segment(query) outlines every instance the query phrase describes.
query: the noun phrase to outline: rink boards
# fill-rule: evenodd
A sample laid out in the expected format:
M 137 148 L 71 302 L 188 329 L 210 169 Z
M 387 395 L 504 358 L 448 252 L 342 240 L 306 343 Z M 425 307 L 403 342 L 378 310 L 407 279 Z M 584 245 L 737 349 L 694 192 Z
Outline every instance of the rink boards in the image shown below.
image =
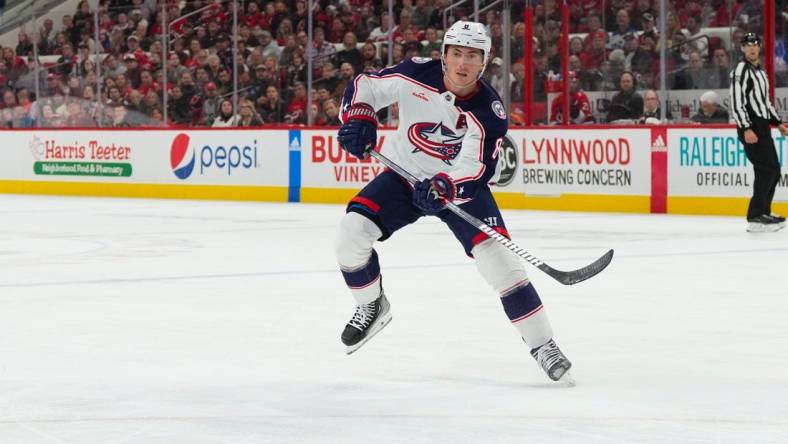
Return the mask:
M 337 143 L 335 130 L 291 128 L 287 129 L 214 130 L 210 129 L 167 130 L 12 130 L 3 132 L 3 147 L 0 151 L 0 193 L 146 197 L 328 203 L 343 203 L 384 169 L 376 160 L 359 161 L 341 150 Z M 501 178 L 494 190 L 501 208 L 614 212 L 743 215 L 752 190 L 753 172 L 733 127 L 672 126 L 668 127 L 595 127 L 581 128 L 544 128 L 529 130 L 510 130 L 500 149 Z M 775 144 L 783 167 L 775 198 L 775 211 L 788 213 L 788 170 L 785 166 L 786 142 L 774 129 Z M 393 130 L 380 130 L 378 148 L 384 153 L 392 146 Z

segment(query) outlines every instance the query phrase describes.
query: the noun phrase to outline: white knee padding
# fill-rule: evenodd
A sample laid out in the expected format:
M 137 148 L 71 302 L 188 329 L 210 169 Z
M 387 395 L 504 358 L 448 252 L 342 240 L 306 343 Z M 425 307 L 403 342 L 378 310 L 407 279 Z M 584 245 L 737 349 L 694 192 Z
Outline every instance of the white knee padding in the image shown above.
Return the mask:
M 358 213 L 350 212 L 343 217 L 340 223 L 339 228 L 335 242 L 335 252 L 338 262 L 343 269 L 351 270 L 362 266 L 366 264 L 370 258 L 373 243 L 382 236 L 382 233 L 375 223 L 369 219 Z
M 471 252 L 474 256 L 477 268 L 486 281 L 500 294 L 504 293 L 511 289 L 519 287 L 528 283 L 528 279 L 523 265 L 519 258 L 511 251 L 493 239 L 487 239 L 474 247 Z

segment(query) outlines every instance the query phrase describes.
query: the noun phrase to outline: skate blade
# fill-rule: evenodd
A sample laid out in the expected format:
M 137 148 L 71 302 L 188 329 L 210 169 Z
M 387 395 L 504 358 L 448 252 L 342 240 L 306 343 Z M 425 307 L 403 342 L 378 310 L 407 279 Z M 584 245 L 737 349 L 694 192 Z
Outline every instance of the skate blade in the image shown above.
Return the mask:
M 559 380 L 560 381 L 557 381 L 562 383 L 568 387 L 574 387 L 576 386 L 576 382 L 574 378 L 572 376 L 570 371 L 566 371 Z
M 772 224 L 766 225 L 762 224 L 752 223 L 747 227 L 747 232 L 754 233 L 762 233 L 775 232 L 780 230 L 784 228 L 784 225 L 780 224 Z
M 353 353 L 360 348 L 380 331 L 392 320 L 392 315 L 388 312 L 376 325 L 371 328 L 367 336 L 356 344 L 346 347 L 346 354 L 349 355 Z

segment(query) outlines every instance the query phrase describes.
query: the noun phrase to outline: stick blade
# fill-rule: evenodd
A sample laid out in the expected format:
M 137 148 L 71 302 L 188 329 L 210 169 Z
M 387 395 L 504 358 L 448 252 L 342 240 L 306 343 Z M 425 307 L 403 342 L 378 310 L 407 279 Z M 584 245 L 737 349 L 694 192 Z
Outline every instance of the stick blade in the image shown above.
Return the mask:
M 557 270 L 545 264 L 539 266 L 540 269 L 564 285 L 573 285 L 586 280 L 598 274 L 608 266 L 612 260 L 615 251 L 611 249 L 601 257 L 592 263 L 582 268 L 571 271 L 563 271 Z

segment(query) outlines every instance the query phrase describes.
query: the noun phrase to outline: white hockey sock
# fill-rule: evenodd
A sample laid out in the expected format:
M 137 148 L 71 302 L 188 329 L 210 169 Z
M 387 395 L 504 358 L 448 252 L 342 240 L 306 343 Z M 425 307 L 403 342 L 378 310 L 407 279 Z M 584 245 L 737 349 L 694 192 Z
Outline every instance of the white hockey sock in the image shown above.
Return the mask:
M 372 221 L 357 213 L 352 212 L 346 214 L 341 221 L 335 244 L 335 251 L 342 274 L 357 304 L 367 304 L 378 298 L 381 291 L 381 278 L 377 255 L 372 246 L 375 241 L 380 238 L 382 234 L 379 228 Z
M 472 251 L 479 272 L 500 296 L 505 312 L 528 346 L 532 348 L 537 348 L 550 340 L 554 334 L 544 308 L 538 295 L 528 279 L 523 265 L 515 254 L 490 238 L 474 247 Z

